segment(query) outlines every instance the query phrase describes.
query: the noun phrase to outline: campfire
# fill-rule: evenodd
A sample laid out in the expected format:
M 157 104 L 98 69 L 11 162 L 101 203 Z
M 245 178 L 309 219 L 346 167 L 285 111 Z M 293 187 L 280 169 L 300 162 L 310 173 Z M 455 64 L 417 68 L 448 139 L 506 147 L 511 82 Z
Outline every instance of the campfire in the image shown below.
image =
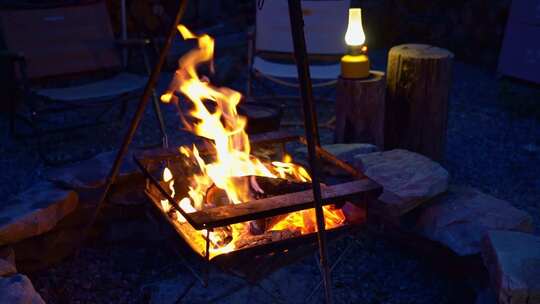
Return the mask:
M 144 161 L 135 159 L 151 182 L 146 192 L 155 206 L 195 252 L 209 260 L 231 252 L 315 234 L 317 230 L 310 175 L 304 167 L 293 162 L 291 157 L 283 150 L 279 159 L 273 160 L 257 158 L 252 152 L 252 145 L 264 142 L 284 142 L 298 137 L 277 133 L 264 135 L 252 141 L 246 132 L 247 119 L 237 113 L 237 106 L 242 100 L 241 94 L 231 89 L 212 85 L 207 77 L 199 76 L 198 71 L 206 66 L 210 72 L 214 70 L 213 62 L 214 40 L 208 35 L 196 35 L 180 24 L 178 29 L 184 39 L 197 39 L 198 47 L 190 51 L 179 60 L 179 66 L 167 92 L 161 96 L 162 102 L 175 104 L 179 110 L 181 122 L 186 129 L 204 140 L 204 145 L 181 146 L 164 156 Z M 321 185 L 323 190 L 325 229 L 332 230 L 348 224 L 346 216 L 341 208 L 348 198 L 378 191 L 380 187 L 367 178 L 359 181 L 329 186 Z M 188 115 L 182 114 L 180 102 L 190 108 Z M 161 171 L 157 178 L 151 171 Z

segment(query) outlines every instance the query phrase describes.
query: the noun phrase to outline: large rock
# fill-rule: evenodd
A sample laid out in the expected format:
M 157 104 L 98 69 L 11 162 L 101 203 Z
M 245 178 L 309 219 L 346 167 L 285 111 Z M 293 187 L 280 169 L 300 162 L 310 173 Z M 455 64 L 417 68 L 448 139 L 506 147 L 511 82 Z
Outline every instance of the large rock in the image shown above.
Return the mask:
M 64 167 L 50 170 L 47 174 L 48 180 L 59 184 L 63 186 L 77 190 L 89 190 L 98 188 L 104 186 L 109 173 L 111 169 L 117 153 L 116 150 L 99 154 L 91 159 L 68 165 Z M 132 158 L 133 153 L 129 152 L 125 156 L 116 182 L 123 182 L 140 173 Z
M 61 189 L 48 182 L 43 182 L 33 186 L 25 192 L 17 196 L 0 206 L 0 246 L 16 242 L 31 237 L 42 234 L 50 230 L 62 219 L 77 208 L 78 202 L 78 196 L 74 191 Z
M 378 147 L 372 144 L 362 143 L 353 143 L 349 144 L 337 144 L 323 145 L 322 148 L 329 152 L 333 155 L 342 160 L 352 165 L 356 156 L 360 155 L 374 152 L 378 151 Z M 294 160 L 307 166 L 307 147 L 300 147 L 294 151 L 296 157 Z M 323 162 L 323 168 L 322 168 L 325 173 L 334 174 L 332 175 L 346 174 L 343 170 L 337 168 L 333 165 L 325 162 Z
M 398 149 L 384 152 L 378 152 L 355 156 L 355 165 L 369 177 L 384 187 L 384 191 L 379 198 L 379 203 L 372 207 L 384 215 L 392 217 L 398 217 L 417 207 L 421 204 L 446 191 L 448 186 L 449 174 L 442 166 L 426 157 L 416 153 Z
M 38 304 L 45 303 L 41 297 L 35 290 L 30 280 L 26 276 L 19 274 L 7 277 L 0 278 L 0 303 L 19 304 Z
M 440 242 L 460 256 L 476 254 L 480 252 L 482 236 L 489 230 L 498 229 L 504 230 L 533 231 L 532 218 L 525 212 L 517 209 L 507 202 L 482 193 L 470 187 L 464 187 L 452 186 L 446 194 L 432 201 L 425 209 L 421 210 L 420 215 L 415 228 L 418 233 L 434 241 Z
M 365 143 L 352 143 L 348 144 L 340 143 L 341 144 L 336 144 L 322 145 L 322 148 L 326 150 L 335 156 L 345 161 L 353 161 L 355 156 L 361 154 L 365 154 L 375 152 L 379 150 L 376 145 Z M 301 155 L 307 158 L 307 149 L 304 145 L 303 147 L 298 148 L 294 151 L 300 156 Z
M 509 304 L 527 304 L 540 303 L 540 237 L 524 233 L 508 231 L 491 231 L 483 238 L 482 254 L 485 264 L 489 271 L 492 283 L 496 291 L 496 295 L 498 299 L 498 303 Z

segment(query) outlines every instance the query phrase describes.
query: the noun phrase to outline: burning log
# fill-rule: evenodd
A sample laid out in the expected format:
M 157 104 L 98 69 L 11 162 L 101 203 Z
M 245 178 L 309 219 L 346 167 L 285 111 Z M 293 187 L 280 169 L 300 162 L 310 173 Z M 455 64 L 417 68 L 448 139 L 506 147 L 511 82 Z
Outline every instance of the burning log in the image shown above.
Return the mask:
M 212 207 L 223 206 L 225 205 L 230 204 L 229 198 L 227 196 L 226 192 L 222 189 L 219 188 L 214 185 L 213 185 L 207 190 L 205 199 L 207 206 Z
M 280 178 L 273 178 L 257 176 L 249 176 L 249 189 L 250 191 L 249 196 L 253 199 L 258 199 L 307 190 L 311 188 L 311 183 L 294 181 Z M 228 198 L 225 190 L 219 188 L 214 184 L 207 190 L 205 199 L 207 206 L 212 207 L 223 206 L 231 203 Z M 239 184 L 244 178 L 235 178 Z
M 311 182 L 302 182 L 287 180 L 289 179 L 262 177 L 258 176 L 253 180 L 264 193 L 257 192 L 261 196 L 257 198 L 264 198 L 279 195 L 297 192 L 307 190 L 311 188 Z
M 256 198 L 259 199 L 279 195 L 297 192 L 300 191 L 307 190 L 311 187 L 311 183 L 307 182 L 299 182 L 278 178 L 254 177 L 249 180 L 251 181 L 250 186 L 252 187 L 253 193 L 256 193 Z M 286 214 L 263 219 L 256 220 L 249 222 L 249 230 L 254 235 L 260 235 L 266 231 L 267 227 L 271 227 L 288 215 Z
M 237 249 L 238 249 L 260 245 L 266 244 L 282 240 L 295 237 L 299 237 L 301 235 L 301 231 L 299 230 L 286 230 L 272 231 L 268 231 L 261 235 L 247 235 L 243 237 L 234 243 Z

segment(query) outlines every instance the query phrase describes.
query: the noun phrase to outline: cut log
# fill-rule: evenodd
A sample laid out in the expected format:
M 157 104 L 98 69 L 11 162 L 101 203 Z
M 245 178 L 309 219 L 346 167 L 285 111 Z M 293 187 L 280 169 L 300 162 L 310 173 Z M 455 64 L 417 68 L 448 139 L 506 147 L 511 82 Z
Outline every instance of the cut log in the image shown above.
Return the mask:
M 257 198 L 263 198 L 291 193 L 308 190 L 311 189 L 311 182 L 298 182 L 280 178 L 272 178 L 257 176 L 255 180 L 258 186 L 265 193 Z
M 290 238 L 297 237 L 301 235 L 301 230 L 280 230 L 278 231 L 268 231 L 263 234 L 253 236 L 247 235 L 235 242 L 236 249 L 238 249 L 266 244 Z
M 337 86 L 336 109 L 336 126 L 334 136 L 334 143 L 349 143 L 353 142 L 370 143 L 377 145 L 381 150 L 384 145 L 384 127 L 385 105 L 385 79 L 384 72 L 372 71 L 370 77 L 366 79 L 351 79 L 339 78 Z
M 451 84 L 452 64 L 453 54 L 447 50 L 427 45 L 417 44 L 407 44 L 394 47 L 390 50 L 388 59 L 387 78 L 385 133 L 385 150 L 401 148 L 417 152 L 429 157 L 434 160 L 439 161 L 443 159 L 446 140 L 448 101 Z

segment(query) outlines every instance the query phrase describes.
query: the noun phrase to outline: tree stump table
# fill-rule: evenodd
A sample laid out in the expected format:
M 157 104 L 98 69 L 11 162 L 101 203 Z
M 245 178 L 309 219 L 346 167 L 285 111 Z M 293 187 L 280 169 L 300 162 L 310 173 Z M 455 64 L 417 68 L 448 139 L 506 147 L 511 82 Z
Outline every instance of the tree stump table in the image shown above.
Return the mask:
M 379 71 L 371 71 L 369 78 L 363 79 L 349 79 L 340 77 L 338 80 L 336 98 L 336 124 L 334 138 L 334 143 L 348 143 L 355 142 L 376 144 L 381 150 L 384 145 L 384 127 L 385 105 L 385 80 L 384 73 Z
M 388 58 L 387 77 L 385 137 L 385 149 L 401 148 L 417 152 L 437 161 L 443 160 L 446 139 L 448 101 L 451 84 L 452 64 L 453 54 L 447 50 L 427 45 L 417 44 L 407 44 L 394 47 L 390 50 Z

